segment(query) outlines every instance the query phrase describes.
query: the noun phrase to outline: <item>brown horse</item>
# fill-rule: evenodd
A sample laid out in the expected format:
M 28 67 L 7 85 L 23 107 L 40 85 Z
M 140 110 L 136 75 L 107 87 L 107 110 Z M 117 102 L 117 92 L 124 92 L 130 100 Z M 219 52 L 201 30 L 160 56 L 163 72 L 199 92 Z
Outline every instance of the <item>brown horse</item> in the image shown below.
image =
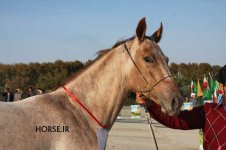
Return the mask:
M 168 65 L 168 60 L 157 44 L 160 41 L 163 28 L 161 26 L 151 37 L 145 36 L 146 28 L 145 18 L 142 18 L 138 24 L 136 31 L 136 36 L 126 40 L 118 42 L 110 49 L 101 52 L 100 57 L 95 60 L 93 64 L 88 67 L 81 72 L 73 76 L 65 85 L 66 90 L 62 87 L 50 93 L 42 95 L 31 97 L 19 102 L 5 103 L 0 103 L 0 148 L 6 150 L 38 150 L 42 149 L 59 150 L 85 150 L 89 149 L 93 150 L 98 148 L 97 128 L 101 128 L 97 122 L 75 101 L 75 96 L 79 99 L 84 106 L 101 124 L 106 125 L 106 131 L 110 130 L 123 105 L 125 99 L 130 92 L 141 91 L 153 100 L 162 105 L 162 110 L 170 115 L 174 115 L 179 111 L 181 104 L 180 100 L 181 95 L 174 80 L 171 76 Z M 102 148 L 99 146 L 100 149 L 104 149 L 104 145 Z

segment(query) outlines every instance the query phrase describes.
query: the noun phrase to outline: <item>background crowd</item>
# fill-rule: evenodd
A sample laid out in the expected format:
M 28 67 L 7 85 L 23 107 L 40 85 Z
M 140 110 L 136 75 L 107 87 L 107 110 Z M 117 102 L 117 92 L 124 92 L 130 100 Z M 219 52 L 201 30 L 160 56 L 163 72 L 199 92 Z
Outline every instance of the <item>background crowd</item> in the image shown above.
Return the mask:
M 14 91 L 13 91 L 9 88 L 7 88 L 2 92 L 0 100 L 6 102 L 20 101 L 21 100 L 35 95 L 39 95 L 44 93 L 44 90 L 40 89 L 42 88 L 33 89 L 33 87 L 28 87 L 27 91 L 24 91 L 24 93 L 21 89 L 17 88 L 14 93 Z

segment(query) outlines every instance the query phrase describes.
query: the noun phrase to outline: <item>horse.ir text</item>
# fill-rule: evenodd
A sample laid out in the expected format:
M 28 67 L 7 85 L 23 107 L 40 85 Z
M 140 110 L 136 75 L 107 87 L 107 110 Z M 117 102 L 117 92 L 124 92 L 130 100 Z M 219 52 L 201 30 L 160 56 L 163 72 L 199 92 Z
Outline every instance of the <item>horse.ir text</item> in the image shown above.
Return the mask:
M 69 132 L 69 126 L 59 126 L 55 125 L 51 126 L 44 126 L 38 125 L 40 126 L 36 126 L 35 131 L 38 132 Z

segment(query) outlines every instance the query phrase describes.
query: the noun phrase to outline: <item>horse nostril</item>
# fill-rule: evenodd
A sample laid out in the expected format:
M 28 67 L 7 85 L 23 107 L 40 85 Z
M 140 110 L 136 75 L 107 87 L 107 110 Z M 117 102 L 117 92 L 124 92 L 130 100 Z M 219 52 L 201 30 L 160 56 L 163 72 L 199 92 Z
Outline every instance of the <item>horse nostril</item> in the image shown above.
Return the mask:
M 172 109 L 177 109 L 178 105 L 178 99 L 179 98 L 175 97 L 172 99 L 172 103 L 171 106 L 172 104 Z

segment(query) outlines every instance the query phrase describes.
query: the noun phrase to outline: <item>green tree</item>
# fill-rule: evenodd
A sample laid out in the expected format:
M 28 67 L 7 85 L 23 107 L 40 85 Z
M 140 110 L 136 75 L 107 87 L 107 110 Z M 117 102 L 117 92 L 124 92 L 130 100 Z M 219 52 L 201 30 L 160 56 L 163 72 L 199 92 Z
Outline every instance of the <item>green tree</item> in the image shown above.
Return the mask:
M 37 81 L 36 86 L 37 88 L 41 88 L 47 90 L 51 90 L 57 87 L 58 85 L 59 87 L 66 78 L 67 76 L 67 70 L 61 70 L 61 72 L 49 72 L 39 77 Z

